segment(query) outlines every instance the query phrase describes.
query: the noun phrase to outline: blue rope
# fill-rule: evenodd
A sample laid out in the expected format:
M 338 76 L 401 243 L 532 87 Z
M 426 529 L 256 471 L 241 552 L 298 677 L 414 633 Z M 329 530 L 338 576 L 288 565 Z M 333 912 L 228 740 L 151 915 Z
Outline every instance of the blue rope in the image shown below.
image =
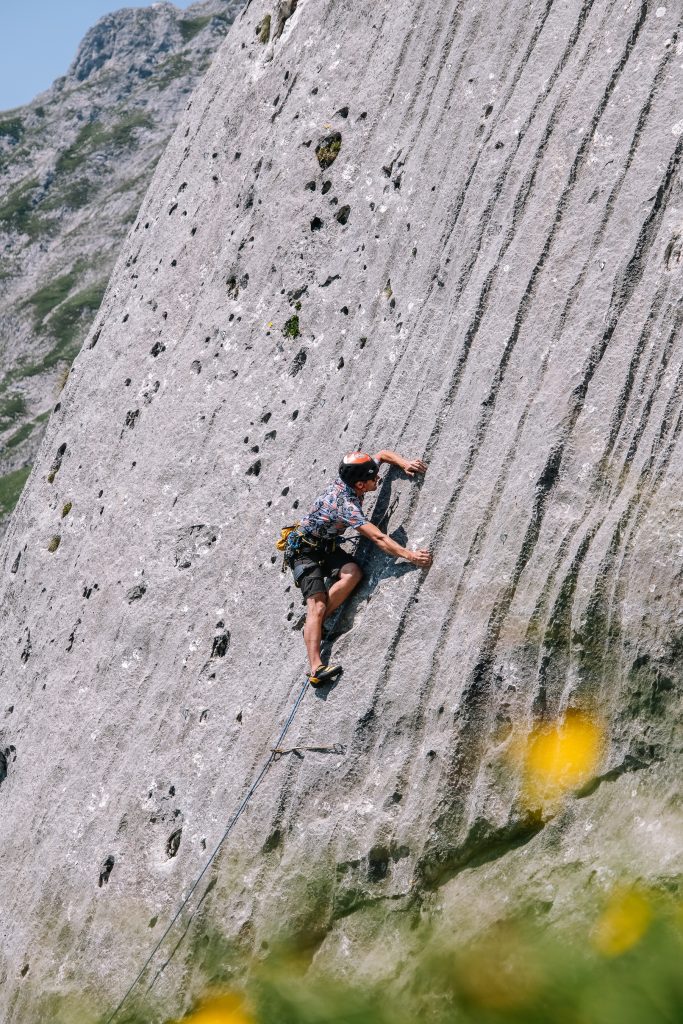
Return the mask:
M 204 876 L 215 859 L 223 844 L 277 757 L 274 748 L 270 755 L 227 825 L 223 834 L 202 870 L 192 884 L 187 894 L 180 904 L 178 909 L 129 988 L 105 1024 L 111 1024 L 146 971 L 159 949 L 174 926 Z M 279 748 L 291 725 L 309 684 L 307 679 L 301 689 L 274 747 Z M 151 989 L 172 959 L 189 927 L 202 901 L 201 901 L 190 916 L 186 929 L 170 955 L 158 970 L 147 991 Z

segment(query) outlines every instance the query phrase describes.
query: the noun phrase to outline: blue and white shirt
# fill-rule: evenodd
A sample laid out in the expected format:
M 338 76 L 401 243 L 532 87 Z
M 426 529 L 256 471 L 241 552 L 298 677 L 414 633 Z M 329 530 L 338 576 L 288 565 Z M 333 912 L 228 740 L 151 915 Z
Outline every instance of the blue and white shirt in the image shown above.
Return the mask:
M 303 534 L 326 540 L 337 540 L 349 527 L 357 529 L 368 522 L 362 511 L 362 497 L 358 496 L 352 488 L 347 485 L 338 477 L 314 502 L 311 508 L 299 525 L 299 531 Z

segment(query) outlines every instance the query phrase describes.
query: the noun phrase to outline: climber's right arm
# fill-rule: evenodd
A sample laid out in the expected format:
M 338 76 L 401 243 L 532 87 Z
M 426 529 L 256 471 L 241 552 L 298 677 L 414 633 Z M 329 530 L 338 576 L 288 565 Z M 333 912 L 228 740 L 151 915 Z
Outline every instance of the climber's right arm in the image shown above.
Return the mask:
M 367 523 L 357 528 L 360 534 L 373 542 L 382 550 L 389 555 L 406 559 L 416 566 L 426 568 L 432 564 L 432 557 L 428 550 L 424 549 L 413 551 L 403 547 L 397 543 L 390 537 L 383 533 L 373 523 Z

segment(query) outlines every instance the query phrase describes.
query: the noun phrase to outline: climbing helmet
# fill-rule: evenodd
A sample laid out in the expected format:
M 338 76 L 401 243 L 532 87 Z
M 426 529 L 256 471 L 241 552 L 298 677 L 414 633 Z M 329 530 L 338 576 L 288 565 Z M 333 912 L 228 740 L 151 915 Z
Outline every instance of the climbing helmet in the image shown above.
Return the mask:
M 344 456 L 339 468 L 339 476 L 346 485 L 353 486 L 357 483 L 377 478 L 379 471 L 379 464 L 369 455 L 362 452 L 352 452 Z

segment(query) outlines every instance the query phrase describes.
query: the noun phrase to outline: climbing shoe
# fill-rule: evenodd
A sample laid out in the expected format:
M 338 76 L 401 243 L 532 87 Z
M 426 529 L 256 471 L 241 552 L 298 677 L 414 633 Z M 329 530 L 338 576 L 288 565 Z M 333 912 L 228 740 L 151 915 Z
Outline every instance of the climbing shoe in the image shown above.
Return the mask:
M 309 682 L 315 687 L 321 686 L 327 684 L 341 674 L 343 670 L 341 665 L 325 665 L 321 664 L 314 672 L 308 675 Z

